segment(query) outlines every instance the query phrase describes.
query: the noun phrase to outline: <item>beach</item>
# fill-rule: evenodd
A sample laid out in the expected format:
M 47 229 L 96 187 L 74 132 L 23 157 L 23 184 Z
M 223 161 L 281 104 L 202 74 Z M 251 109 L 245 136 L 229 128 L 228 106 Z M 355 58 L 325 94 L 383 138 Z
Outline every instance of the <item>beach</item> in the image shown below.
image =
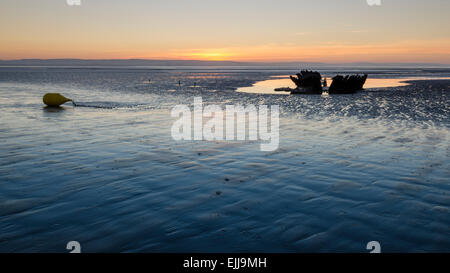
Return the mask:
M 367 72 L 370 78 L 384 80 L 404 78 L 409 82 L 396 87 L 370 88 L 353 95 L 286 95 L 237 92 L 238 88 L 248 88 L 258 83 L 295 73 L 294 69 L 268 68 L 172 68 L 0 67 L 0 252 L 66 252 L 67 241 L 79 241 L 84 252 L 365 252 L 368 241 L 379 241 L 384 252 L 448 252 L 450 248 L 450 79 L 450 69 L 354 69 L 332 68 L 321 72 L 328 77 L 341 72 Z M 195 97 L 201 97 L 204 104 L 280 105 L 280 142 L 277 151 L 262 152 L 258 141 L 175 141 L 170 134 L 174 119 L 170 109 L 179 104 L 192 105 Z M 58 109 L 44 108 L 42 95 L 53 92 L 63 94 L 76 102 L 77 108 L 68 103 Z

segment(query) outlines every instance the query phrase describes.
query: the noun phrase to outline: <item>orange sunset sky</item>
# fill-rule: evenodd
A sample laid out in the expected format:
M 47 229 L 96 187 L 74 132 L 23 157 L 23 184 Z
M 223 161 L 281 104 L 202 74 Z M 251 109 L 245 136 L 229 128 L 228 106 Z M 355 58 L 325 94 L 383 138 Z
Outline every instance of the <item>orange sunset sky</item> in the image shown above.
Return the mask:
M 381 6 L 369 6 L 366 0 L 318 0 L 314 1 L 292 0 L 146 0 L 81 0 L 81 6 L 69 6 L 66 0 L 1 0 L 0 5 L 0 59 L 48 58 L 119 59 L 135 58 L 158 59 L 260 61 L 368 62 L 429 62 L 450 64 L 450 1 L 438 0 L 425 1 L 411 0 L 381 0 Z

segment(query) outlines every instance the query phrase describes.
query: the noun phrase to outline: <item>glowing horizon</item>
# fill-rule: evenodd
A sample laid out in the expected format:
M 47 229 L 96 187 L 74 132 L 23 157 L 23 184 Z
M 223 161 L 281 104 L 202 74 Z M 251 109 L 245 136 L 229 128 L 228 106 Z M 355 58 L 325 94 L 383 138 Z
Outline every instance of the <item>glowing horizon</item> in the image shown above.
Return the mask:
M 447 15 L 450 10 L 450 2 L 443 0 L 424 1 L 414 0 L 384 0 L 380 7 L 371 7 L 363 0 L 334 1 L 330 0 L 315 1 L 285 0 L 276 1 L 264 0 L 227 1 L 211 0 L 189 0 L 155 1 L 83 0 L 81 6 L 68 6 L 65 0 L 44 0 L 38 1 L 16 0 L 5 0 L 0 3 L 0 59 L 6 60 L 21 59 L 44 59 L 65 58 L 88 59 L 144 59 L 273 62 L 295 61 L 333 63 L 365 62 L 434 63 L 450 64 L 450 20 Z

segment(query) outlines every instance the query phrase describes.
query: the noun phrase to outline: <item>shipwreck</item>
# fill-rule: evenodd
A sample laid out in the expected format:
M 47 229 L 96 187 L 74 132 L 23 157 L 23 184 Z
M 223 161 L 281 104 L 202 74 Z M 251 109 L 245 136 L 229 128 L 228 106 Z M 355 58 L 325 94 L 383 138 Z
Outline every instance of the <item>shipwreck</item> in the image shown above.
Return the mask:
M 352 94 L 357 92 L 363 89 L 368 76 L 367 74 L 361 75 L 358 74 L 354 75 L 345 75 L 347 76 L 338 75 L 332 78 L 332 83 L 328 89 L 327 84 L 326 78 L 322 78 L 321 74 L 319 72 L 315 71 L 302 70 L 302 71 L 294 76 L 290 76 L 290 78 L 295 84 L 297 88 L 278 88 L 274 91 L 280 91 L 289 92 L 292 94 L 322 94 L 325 90 L 330 94 Z

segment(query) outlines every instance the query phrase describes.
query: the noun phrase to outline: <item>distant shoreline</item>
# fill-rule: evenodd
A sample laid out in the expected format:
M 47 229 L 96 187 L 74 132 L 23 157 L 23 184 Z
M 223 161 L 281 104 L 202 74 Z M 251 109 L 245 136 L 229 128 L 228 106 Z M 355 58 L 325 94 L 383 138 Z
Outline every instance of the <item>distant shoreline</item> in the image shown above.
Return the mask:
M 53 67 L 137 67 L 160 66 L 223 66 L 238 67 L 242 66 L 257 67 L 265 67 L 270 66 L 274 67 L 318 68 L 337 67 L 372 68 L 450 68 L 450 64 L 426 63 L 372 63 L 368 62 L 344 63 L 297 62 L 248 62 L 226 61 L 213 61 L 191 60 L 158 60 L 136 59 L 100 59 L 96 60 L 92 59 L 21 59 L 17 60 L 0 60 L 0 67 L 30 67 L 34 66 Z

